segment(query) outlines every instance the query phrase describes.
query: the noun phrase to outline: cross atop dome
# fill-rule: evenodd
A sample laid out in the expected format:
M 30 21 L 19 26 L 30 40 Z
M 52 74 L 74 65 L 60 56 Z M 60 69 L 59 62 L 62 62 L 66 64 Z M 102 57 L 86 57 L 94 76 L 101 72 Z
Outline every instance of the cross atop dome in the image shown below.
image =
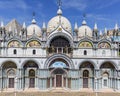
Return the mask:
M 62 1 L 60 0 L 58 0 L 57 4 L 58 4 L 59 9 L 61 9 L 62 3 Z
M 86 13 L 84 13 L 83 16 L 84 20 L 86 17 Z
M 35 14 L 34 10 L 32 14 L 34 20 L 36 14 Z

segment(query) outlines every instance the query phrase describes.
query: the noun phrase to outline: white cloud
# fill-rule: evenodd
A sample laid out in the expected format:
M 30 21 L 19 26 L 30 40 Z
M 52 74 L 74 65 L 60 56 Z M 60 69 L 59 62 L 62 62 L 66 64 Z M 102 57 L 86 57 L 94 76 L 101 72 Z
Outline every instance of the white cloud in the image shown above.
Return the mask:
M 17 8 L 25 10 L 26 9 L 30 7 L 22 0 L 6 0 L 8 1 L 2 0 L 4 1 L 0 1 L 0 8 L 3 9 L 8 9 L 9 11 L 9 8 Z
M 64 8 L 74 8 L 78 10 L 83 10 L 87 7 L 87 3 L 83 0 L 62 0 Z
M 97 0 L 95 4 L 99 6 L 97 6 L 98 8 L 99 9 L 106 8 L 111 6 L 119 2 L 120 2 L 120 0 L 104 0 L 104 2 L 101 0 Z M 98 2 L 97 3 L 97 1 L 98 1 Z
M 102 20 L 103 21 L 110 21 L 112 20 L 108 18 L 108 15 L 100 14 L 87 14 L 87 18 L 91 18 L 98 21 Z

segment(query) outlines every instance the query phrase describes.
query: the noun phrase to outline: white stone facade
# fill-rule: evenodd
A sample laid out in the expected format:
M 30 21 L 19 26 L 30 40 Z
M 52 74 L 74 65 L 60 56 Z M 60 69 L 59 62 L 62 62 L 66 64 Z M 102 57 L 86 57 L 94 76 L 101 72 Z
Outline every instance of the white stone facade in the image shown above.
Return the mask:
M 51 19 L 47 27 L 43 23 L 43 28 L 40 28 L 37 24 L 34 17 L 31 24 L 27 28 L 24 22 L 23 27 L 18 24 L 16 20 L 13 20 L 5 26 L 0 26 L 0 91 L 8 91 L 10 90 L 15 91 L 15 90 L 19 91 L 23 91 L 27 90 L 32 89 L 39 91 L 47 91 L 52 90 L 56 88 L 63 88 L 67 90 L 75 91 L 81 91 L 85 89 L 95 91 L 101 91 L 105 89 L 109 89 L 113 91 L 120 91 L 120 72 L 119 41 L 114 41 L 114 37 L 118 38 L 117 34 L 110 37 L 107 34 L 99 35 L 99 31 L 95 23 L 95 29 L 92 30 L 87 24 L 85 19 L 79 29 L 76 24 L 74 29 L 72 32 L 71 24 L 67 18 L 62 16 L 62 10 L 59 8 L 56 16 Z M 120 29 L 116 29 L 112 32 L 118 33 Z M 17 24 L 17 27 L 13 26 Z

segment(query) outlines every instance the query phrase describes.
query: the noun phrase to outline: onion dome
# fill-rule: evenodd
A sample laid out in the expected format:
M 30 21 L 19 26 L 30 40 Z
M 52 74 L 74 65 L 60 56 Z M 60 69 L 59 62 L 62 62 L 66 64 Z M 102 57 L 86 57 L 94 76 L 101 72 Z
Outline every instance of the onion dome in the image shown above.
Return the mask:
M 67 17 L 62 16 L 62 11 L 60 7 L 57 12 L 57 16 L 54 17 L 48 22 L 47 31 L 49 33 L 55 30 L 60 26 L 62 26 L 62 28 L 69 32 L 72 32 L 72 29 L 70 21 L 66 18 Z
M 87 36 L 92 37 L 92 30 L 88 25 L 87 27 L 87 22 L 84 20 L 83 19 L 82 26 L 79 27 L 78 36 L 79 37 Z
M 28 26 L 27 29 L 27 36 L 29 37 L 33 35 L 34 34 L 38 36 L 39 37 L 41 37 L 41 29 L 36 23 L 36 19 L 35 21 L 34 17 L 31 23 L 32 24 Z

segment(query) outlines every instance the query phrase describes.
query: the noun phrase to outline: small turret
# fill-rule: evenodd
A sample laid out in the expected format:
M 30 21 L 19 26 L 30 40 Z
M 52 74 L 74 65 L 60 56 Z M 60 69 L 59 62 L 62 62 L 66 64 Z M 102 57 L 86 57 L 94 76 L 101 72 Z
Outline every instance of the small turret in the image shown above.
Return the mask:
M 106 36 L 107 34 L 107 28 L 105 26 L 104 33 Z
M 98 32 L 97 23 L 95 23 L 93 31 L 93 37 L 94 39 L 98 39 Z
M 22 30 L 21 30 L 20 34 L 19 34 L 22 39 L 26 39 L 27 37 L 27 29 L 26 24 L 27 23 L 23 22 Z
M 25 29 L 26 29 L 26 23 L 24 21 L 22 28 Z
M 1 21 L 0 29 L 1 33 L 0 33 L 3 39 L 4 37 L 5 39 L 5 27 L 3 21 Z
M 119 27 L 118 29 L 118 24 L 116 22 L 115 27 L 115 31 L 118 31 Z
M 4 24 L 2 20 L 1 23 L 1 28 L 4 28 Z
M 74 29 L 75 34 L 78 36 L 78 27 L 77 22 L 75 22 Z
M 99 35 L 102 36 L 103 34 L 101 30 L 100 31 Z
M 45 22 L 43 22 L 42 31 L 45 32 L 46 32 L 47 29 L 46 26 Z
M 113 36 L 118 36 L 119 32 L 119 28 L 117 23 L 116 22 L 115 27 L 113 31 Z

